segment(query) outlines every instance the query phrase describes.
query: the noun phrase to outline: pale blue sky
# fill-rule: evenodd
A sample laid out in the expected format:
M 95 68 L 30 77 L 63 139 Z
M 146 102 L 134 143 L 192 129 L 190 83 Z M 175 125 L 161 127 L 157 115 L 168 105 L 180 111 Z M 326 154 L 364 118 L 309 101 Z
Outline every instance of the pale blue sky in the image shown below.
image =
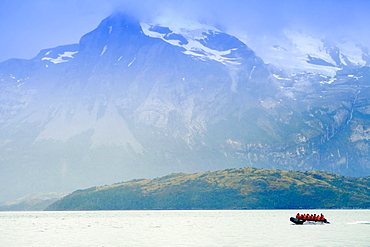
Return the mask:
M 292 26 L 333 36 L 340 37 L 344 35 L 350 35 L 357 38 L 366 45 L 370 46 L 370 0 L 221 0 L 0 0 L 0 61 L 12 58 L 22 58 L 29 59 L 35 56 L 42 49 L 78 42 L 81 36 L 92 30 L 106 17 L 116 9 L 122 9 L 148 19 L 156 15 L 174 13 L 174 16 L 182 15 L 202 19 L 212 23 L 216 23 L 226 28 L 238 28 L 251 33 L 272 33 L 288 26 Z

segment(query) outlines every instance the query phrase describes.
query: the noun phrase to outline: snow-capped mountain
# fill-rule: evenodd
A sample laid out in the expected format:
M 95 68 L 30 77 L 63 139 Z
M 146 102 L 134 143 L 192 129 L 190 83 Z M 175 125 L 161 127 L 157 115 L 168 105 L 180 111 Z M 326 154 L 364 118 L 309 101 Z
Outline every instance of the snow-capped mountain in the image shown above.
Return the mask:
M 310 72 L 327 76 L 334 77 L 337 71 L 346 67 L 361 67 L 370 65 L 368 49 L 357 42 L 352 40 L 342 40 L 334 42 L 324 37 L 318 37 L 306 34 L 301 31 L 285 30 L 280 36 L 272 37 L 263 37 L 257 40 L 240 35 L 240 39 L 248 43 L 251 48 L 263 59 L 265 63 L 273 65 L 283 69 L 288 70 L 292 73 Z
M 142 29 L 147 36 L 161 39 L 169 44 L 183 48 L 183 53 L 204 60 L 213 60 L 228 65 L 240 65 L 241 63 L 240 59 L 235 53 L 239 50 L 247 46 L 241 42 L 236 38 L 223 33 L 214 28 L 205 26 L 201 26 L 189 28 L 176 28 L 174 31 L 167 27 L 163 27 L 156 25 L 152 25 L 144 23 L 141 23 Z
M 287 31 L 280 37 L 268 40 L 264 49 L 245 39 L 222 32 L 216 28 L 194 22 L 184 24 L 159 22 L 153 23 L 142 23 L 121 14 L 115 14 L 102 21 L 97 28 L 82 37 L 79 44 L 67 45 L 43 50 L 32 60 L 11 59 L 0 64 L 0 180 L 1 187 L 0 202 L 34 192 L 65 191 L 83 187 L 112 183 L 134 178 L 153 177 L 176 172 L 190 172 L 248 166 L 268 168 L 308 170 L 317 169 L 357 176 L 370 174 L 368 149 L 369 143 L 369 120 L 368 79 L 370 75 L 367 49 L 355 43 L 335 43 L 310 37 L 302 33 Z

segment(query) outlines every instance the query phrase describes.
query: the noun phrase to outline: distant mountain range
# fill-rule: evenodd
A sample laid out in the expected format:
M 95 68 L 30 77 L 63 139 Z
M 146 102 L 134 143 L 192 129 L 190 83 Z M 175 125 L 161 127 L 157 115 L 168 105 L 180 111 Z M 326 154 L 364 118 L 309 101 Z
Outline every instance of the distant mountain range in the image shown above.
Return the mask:
M 170 209 L 281 209 L 304 208 L 370 208 L 370 177 L 364 178 L 350 178 L 324 172 L 315 171 L 305 172 L 270 170 L 250 168 L 243 168 L 191 174 L 173 174 L 159 178 L 136 180 L 105 186 L 76 191 L 50 205 L 46 210 L 117 210 Z
M 66 45 L 43 50 L 32 60 L 10 59 L 0 64 L 0 204 L 36 192 L 62 192 L 136 178 L 151 178 L 179 172 L 189 173 L 248 166 L 252 167 L 288 170 L 322 170 L 348 176 L 368 176 L 370 172 L 370 97 L 370 61 L 368 49 L 353 41 L 335 42 L 310 36 L 302 32 L 287 30 L 279 37 L 253 42 L 197 22 L 171 24 L 163 23 L 143 23 L 116 12 L 104 20 L 96 29 L 82 37 L 79 44 Z

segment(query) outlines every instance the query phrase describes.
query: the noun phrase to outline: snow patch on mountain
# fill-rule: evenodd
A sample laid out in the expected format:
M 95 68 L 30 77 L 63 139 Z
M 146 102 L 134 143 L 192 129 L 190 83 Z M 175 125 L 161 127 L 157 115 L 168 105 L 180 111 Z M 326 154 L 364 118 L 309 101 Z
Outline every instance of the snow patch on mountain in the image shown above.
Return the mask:
M 276 74 L 272 74 L 273 77 L 279 80 L 284 80 L 289 81 L 293 80 L 291 78 L 287 78 L 281 77 L 281 76 Z
M 66 62 L 70 61 L 63 58 L 74 58 L 73 55 L 79 52 L 77 51 L 72 51 L 74 52 L 68 51 L 66 51 L 62 54 L 58 54 L 58 57 L 54 58 L 50 57 L 44 57 L 40 60 L 47 60 L 55 64 Z M 52 51 L 49 51 L 45 53 L 45 56 L 49 55 Z
M 105 53 L 107 49 L 107 45 L 106 44 L 103 48 L 102 52 L 101 52 L 100 56 L 104 55 L 104 53 Z
M 136 57 L 126 66 L 129 67 L 133 64 L 136 59 Z M 119 61 L 119 60 L 118 59 L 118 61 Z
M 160 24 L 153 24 L 141 23 L 142 29 L 145 35 L 155 38 L 159 38 L 172 45 L 184 48 L 183 53 L 204 60 L 213 60 L 226 65 L 239 65 L 238 59 L 230 54 L 238 48 L 234 48 L 223 50 L 219 50 L 213 49 L 207 46 L 207 39 L 211 36 L 222 33 L 220 31 L 213 27 L 194 22 L 190 22 L 186 25 L 182 26 L 178 26 L 178 24 L 173 24 L 168 27 L 166 27 Z

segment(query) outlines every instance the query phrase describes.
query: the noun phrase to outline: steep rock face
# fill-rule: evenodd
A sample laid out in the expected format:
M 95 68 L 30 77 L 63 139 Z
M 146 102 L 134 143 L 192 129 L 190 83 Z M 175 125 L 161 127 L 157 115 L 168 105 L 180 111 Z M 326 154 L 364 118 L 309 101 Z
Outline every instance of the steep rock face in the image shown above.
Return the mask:
M 141 177 L 153 177 L 175 172 L 190 172 L 248 166 L 268 168 L 312 170 L 317 169 L 357 176 L 369 174 L 368 155 L 369 142 L 368 131 L 369 126 L 368 88 L 369 68 L 352 64 L 338 71 L 335 77 L 309 72 L 292 73 L 272 65 L 267 65 L 243 42 L 214 28 L 201 25 L 192 28 L 166 27 L 162 25 L 141 23 L 117 13 L 104 20 L 96 29 L 82 37 L 80 43 L 42 50 L 33 60 L 12 59 L 0 64 L 0 158 L 2 201 L 34 191 L 63 191 Z

